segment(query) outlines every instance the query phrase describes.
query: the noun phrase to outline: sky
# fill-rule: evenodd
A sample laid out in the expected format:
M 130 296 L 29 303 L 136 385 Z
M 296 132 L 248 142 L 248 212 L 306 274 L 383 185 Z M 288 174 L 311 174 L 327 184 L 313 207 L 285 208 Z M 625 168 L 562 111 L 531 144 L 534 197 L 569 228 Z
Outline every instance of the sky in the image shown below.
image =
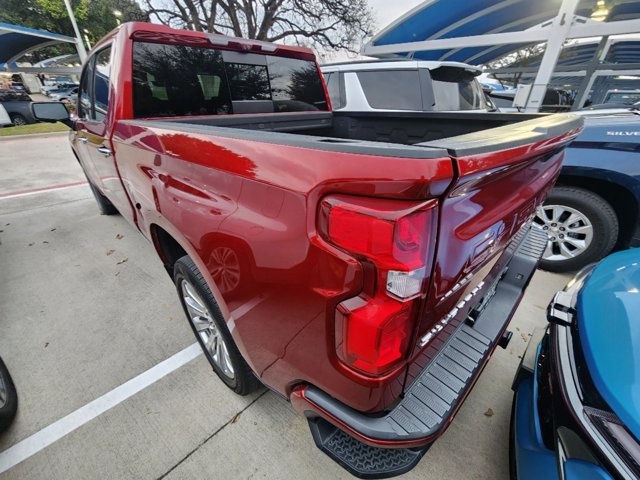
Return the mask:
M 375 15 L 376 25 L 374 31 L 377 33 L 401 16 L 416 6 L 424 2 L 426 0 L 367 0 Z M 337 62 L 351 60 L 359 57 L 353 55 L 349 55 L 339 52 L 327 56 L 325 61 Z
M 375 13 L 377 22 L 377 31 L 378 31 L 385 27 L 402 15 L 419 4 L 424 3 L 424 0 L 368 0 L 369 4 Z

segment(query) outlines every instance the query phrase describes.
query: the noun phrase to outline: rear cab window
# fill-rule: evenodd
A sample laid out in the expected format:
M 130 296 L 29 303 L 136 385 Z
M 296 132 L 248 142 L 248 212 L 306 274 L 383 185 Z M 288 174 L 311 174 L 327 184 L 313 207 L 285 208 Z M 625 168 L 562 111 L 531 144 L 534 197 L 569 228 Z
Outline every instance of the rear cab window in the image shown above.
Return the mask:
M 212 48 L 140 42 L 136 40 L 133 45 L 133 97 L 134 117 L 139 118 L 230 114 L 237 113 L 260 113 L 329 110 L 319 72 L 314 61 L 250 53 L 243 53 Z

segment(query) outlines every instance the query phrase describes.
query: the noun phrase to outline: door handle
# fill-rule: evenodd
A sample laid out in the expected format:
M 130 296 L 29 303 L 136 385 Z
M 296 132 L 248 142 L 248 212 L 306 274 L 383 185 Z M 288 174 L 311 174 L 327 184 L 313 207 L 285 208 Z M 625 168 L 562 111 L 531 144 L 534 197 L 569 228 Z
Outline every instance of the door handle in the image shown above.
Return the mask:
M 88 141 L 89 140 L 85 137 L 78 137 L 77 140 L 82 143 L 87 143 Z
M 112 152 L 109 148 L 102 146 L 97 148 L 97 151 L 106 157 L 110 156 L 112 153 Z

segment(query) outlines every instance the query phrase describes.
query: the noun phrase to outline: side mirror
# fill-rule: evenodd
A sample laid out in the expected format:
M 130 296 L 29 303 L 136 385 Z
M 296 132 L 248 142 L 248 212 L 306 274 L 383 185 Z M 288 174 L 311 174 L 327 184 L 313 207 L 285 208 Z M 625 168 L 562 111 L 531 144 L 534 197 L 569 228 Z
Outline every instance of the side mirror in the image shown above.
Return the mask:
M 70 114 L 65 105 L 61 102 L 31 102 L 31 110 L 34 117 L 38 120 L 51 123 L 60 122 L 66 125 L 71 129 L 75 129 L 75 122 L 70 119 Z

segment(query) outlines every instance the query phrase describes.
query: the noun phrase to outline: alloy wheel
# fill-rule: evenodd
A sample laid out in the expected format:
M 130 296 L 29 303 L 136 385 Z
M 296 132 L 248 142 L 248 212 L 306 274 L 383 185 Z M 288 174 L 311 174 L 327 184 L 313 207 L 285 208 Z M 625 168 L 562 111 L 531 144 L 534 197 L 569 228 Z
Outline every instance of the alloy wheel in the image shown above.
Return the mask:
M 235 373 L 225 340 L 212 315 L 193 286 L 184 278 L 181 282 L 181 289 L 182 295 L 188 314 L 189 319 L 193 326 L 204 347 L 205 353 L 224 375 L 232 381 L 235 377 Z
M 576 257 L 587 250 L 593 239 L 593 225 L 586 215 L 574 208 L 563 205 L 543 205 L 538 208 L 534 222 L 545 231 L 548 237 L 547 246 L 543 254 L 543 258 L 548 261 L 562 261 Z

